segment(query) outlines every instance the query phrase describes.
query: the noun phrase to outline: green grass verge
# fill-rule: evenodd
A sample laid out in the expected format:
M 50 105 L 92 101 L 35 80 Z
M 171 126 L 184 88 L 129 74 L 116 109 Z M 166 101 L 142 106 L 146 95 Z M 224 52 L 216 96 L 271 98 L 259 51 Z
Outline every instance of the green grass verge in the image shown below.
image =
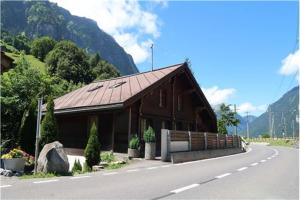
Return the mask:
M 70 172 L 65 174 L 48 173 L 45 173 L 39 172 L 35 174 L 25 174 L 19 177 L 19 179 L 27 179 L 42 178 L 50 178 L 64 176 L 73 176 L 73 173 Z
M 36 174 L 25 174 L 19 177 L 19 179 L 26 179 L 41 178 L 50 178 L 60 176 L 54 173 L 38 173 Z
M 109 165 L 103 169 L 107 169 L 110 170 L 117 169 L 118 169 L 126 166 L 127 164 L 128 163 L 123 164 L 109 163 L 111 164 L 107 164 Z
M 289 139 L 285 139 L 279 138 L 277 139 L 265 138 L 263 139 L 247 139 L 247 141 L 251 143 L 252 142 L 263 142 L 270 143 L 268 144 L 272 146 L 276 146 L 293 147 L 297 142 L 297 140 Z

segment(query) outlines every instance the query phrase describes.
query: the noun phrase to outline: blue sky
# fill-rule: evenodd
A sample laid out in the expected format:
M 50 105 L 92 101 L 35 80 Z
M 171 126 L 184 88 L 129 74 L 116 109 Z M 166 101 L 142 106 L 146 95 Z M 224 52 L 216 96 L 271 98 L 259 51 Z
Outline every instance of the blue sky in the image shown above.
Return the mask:
M 93 18 L 101 28 L 113 36 L 126 51 L 132 54 L 140 71 L 148 71 L 151 67 L 150 45 L 154 42 L 154 67 L 161 67 L 182 62 L 188 57 L 192 64 L 192 69 L 197 80 L 212 105 L 224 102 L 237 105 L 242 115 L 248 110 L 251 114 L 258 115 L 265 111 L 268 104 L 273 102 L 298 83 L 296 74 L 300 60 L 297 42 L 298 1 L 274 2 L 264 2 L 258 1 L 248 2 L 238 1 L 230 2 L 218 1 L 214 2 L 194 1 L 170 1 L 158 0 L 153 2 L 145 1 L 141 2 L 135 1 L 89 1 L 84 4 L 74 4 L 67 0 L 59 0 L 57 4 L 70 10 L 72 14 Z

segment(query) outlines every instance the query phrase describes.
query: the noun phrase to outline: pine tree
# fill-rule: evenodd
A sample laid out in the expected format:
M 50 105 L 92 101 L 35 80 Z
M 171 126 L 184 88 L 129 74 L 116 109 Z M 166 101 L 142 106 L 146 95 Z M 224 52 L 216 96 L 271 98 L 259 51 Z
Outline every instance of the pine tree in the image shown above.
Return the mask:
M 51 96 L 48 98 L 46 110 L 47 108 L 46 114 L 42 122 L 41 129 L 41 133 L 40 146 L 42 147 L 46 144 L 56 141 L 58 136 L 58 130 L 56 120 L 54 114 L 54 102 L 52 97 Z
M 87 165 L 91 168 L 94 164 L 95 165 L 99 164 L 100 160 L 100 145 L 97 134 L 97 129 L 95 124 L 94 122 L 91 128 L 89 137 L 87 145 L 85 149 L 84 153 L 86 160 Z
M 21 148 L 21 149 L 30 154 L 34 154 L 34 150 L 36 133 L 36 120 L 37 114 L 36 110 L 37 106 L 37 102 L 33 100 L 29 107 L 24 113 L 19 131 L 19 144 Z

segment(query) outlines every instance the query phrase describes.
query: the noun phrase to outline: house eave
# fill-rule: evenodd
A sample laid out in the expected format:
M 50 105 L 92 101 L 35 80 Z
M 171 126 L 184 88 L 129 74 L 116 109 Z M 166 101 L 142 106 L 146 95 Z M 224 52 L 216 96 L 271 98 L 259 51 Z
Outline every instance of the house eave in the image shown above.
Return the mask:
M 58 109 L 57 108 L 54 112 L 54 114 L 63 114 L 80 113 L 85 112 L 102 111 L 114 109 L 120 109 L 124 107 L 123 103 L 118 103 L 116 104 L 103 105 L 93 106 L 78 107 L 74 108 Z M 43 115 L 45 112 L 44 110 Z

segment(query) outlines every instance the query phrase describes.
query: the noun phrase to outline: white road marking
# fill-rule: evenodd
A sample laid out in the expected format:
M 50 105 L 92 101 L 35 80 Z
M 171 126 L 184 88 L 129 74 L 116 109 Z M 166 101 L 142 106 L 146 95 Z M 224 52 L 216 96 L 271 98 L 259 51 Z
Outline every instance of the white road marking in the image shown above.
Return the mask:
M 130 169 L 132 170 L 127 170 L 127 172 L 135 172 L 141 170 L 139 169 Z
M 164 165 L 160 167 L 165 168 L 172 166 L 170 165 Z
M 149 170 L 153 169 L 157 169 L 159 167 L 148 167 L 150 168 L 145 168 Z
M 77 177 L 72 177 L 69 179 L 77 179 L 88 178 L 92 176 L 75 176 Z
M 11 186 L 13 185 L 4 185 L 0 186 L 0 188 L 12 187 Z
M 273 158 L 271 157 L 266 158 L 269 160 Z
M 237 171 L 242 171 L 248 168 L 249 167 L 244 167 L 237 169 Z
M 176 189 L 171 191 L 170 193 L 175 193 L 176 194 L 186 190 L 194 188 L 200 185 L 201 184 L 193 184 L 180 188 Z
M 219 179 L 221 178 L 225 178 L 224 177 L 231 175 L 231 173 L 227 173 L 214 177 Z
M 36 184 L 43 183 L 57 182 L 58 180 L 59 179 L 55 179 L 51 180 L 39 181 L 32 182 Z
M 256 162 L 257 163 L 252 163 L 251 166 L 255 166 L 259 164 Z
M 261 163 L 266 162 L 266 160 L 262 160 L 259 162 L 263 162 Z
M 103 174 L 104 176 L 109 175 L 114 175 L 119 173 L 117 172 L 113 172 L 109 173 L 105 173 Z

